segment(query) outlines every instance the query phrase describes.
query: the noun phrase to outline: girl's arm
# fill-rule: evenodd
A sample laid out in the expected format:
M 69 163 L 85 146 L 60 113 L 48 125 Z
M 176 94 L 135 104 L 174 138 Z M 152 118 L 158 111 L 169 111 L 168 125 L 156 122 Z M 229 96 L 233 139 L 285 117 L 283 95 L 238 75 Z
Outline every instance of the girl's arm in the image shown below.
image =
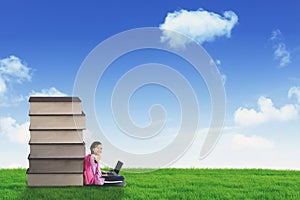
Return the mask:
M 96 170 L 97 164 L 95 161 L 95 155 L 93 154 L 91 154 L 90 159 L 90 163 L 92 168 L 93 174 L 96 174 Z

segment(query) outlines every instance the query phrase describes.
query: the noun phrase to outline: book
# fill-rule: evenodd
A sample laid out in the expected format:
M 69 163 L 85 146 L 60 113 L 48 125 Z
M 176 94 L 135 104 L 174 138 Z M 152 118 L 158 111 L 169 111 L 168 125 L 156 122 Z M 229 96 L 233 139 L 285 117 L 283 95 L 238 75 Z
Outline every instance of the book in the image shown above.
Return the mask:
M 81 114 L 82 110 L 82 106 L 81 101 L 78 97 L 30 97 L 29 101 L 30 103 L 30 109 L 29 114 Z
M 56 115 L 50 114 L 52 115 L 44 114 L 30 114 L 30 129 L 85 129 L 85 115 L 83 112 L 80 114 L 72 114 L 68 115 L 64 114 Z
M 33 143 L 29 142 L 30 146 L 30 154 L 31 158 L 73 158 L 84 157 L 85 155 L 85 144 L 83 143 L 58 143 L 60 144 L 54 143 Z
M 28 157 L 29 163 L 29 168 L 32 173 L 46 173 L 44 172 L 53 173 L 82 173 L 84 169 L 84 157 L 72 158 L 32 158 L 30 154 Z
M 37 173 L 33 173 L 29 168 L 27 171 L 27 176 L 28 180 L 27 185 L 30 187 L 36 187 L 55 186 L 83 186 L 83 173 Z
M 47 129 L 43 130 L 31 129 L 30 132 L 30 142 L 33 143 L 82 143 L 83 141 L 83 130 L 79 129 L 80 130 L 73 129 L 75 130 L 69 129 L 63 130 L 59 130 Z
M 83 186 L 83 181 L 84 160 L 85 152 L 85 144 L 83 141 L 83 131 L 85 128 L 85 115 L 82 111 L 82 107 L 81 100 L 77 97 L 29 97 L 30 109 L 29 113 L 30 119 L 30 143 L 30 155 L 28 156 L 29 166 L 27 172 L 28 182 L 28 186 L 32 187 L 45 186 Z

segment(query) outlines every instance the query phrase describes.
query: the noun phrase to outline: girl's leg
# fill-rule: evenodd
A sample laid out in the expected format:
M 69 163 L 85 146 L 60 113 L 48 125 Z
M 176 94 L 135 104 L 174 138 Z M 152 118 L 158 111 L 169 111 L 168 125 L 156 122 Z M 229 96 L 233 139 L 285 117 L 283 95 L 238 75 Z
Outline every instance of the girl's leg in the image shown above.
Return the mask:
M 124 176 L 106 176 L 105 179 L 105 181 L 124 181 Z

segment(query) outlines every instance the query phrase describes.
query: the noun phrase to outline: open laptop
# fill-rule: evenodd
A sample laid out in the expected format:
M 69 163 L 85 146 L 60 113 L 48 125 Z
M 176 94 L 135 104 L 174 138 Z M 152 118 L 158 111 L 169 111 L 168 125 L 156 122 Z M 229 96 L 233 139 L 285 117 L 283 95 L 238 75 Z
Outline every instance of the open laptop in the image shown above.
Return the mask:
M 118 161 L 114 169 L 108 171 L 108 174 L 103 174 L 103 176 L 118 176 L 119 173 L 122 167 L 123 163 L 124 162 Z

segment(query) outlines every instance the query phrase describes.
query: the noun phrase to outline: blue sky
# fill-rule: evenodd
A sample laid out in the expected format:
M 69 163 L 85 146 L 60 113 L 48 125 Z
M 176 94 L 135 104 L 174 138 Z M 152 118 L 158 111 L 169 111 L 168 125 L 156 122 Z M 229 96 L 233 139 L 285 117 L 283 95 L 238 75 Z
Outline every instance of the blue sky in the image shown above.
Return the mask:
M 96 106 L 97 112 L 110 116 L 108 98 L 115 82 L 134 65 L 151 62 L 161 62 L 172 66 L 186 77 L 191 83 L 201 101 L 199 105 L 202 117 L 199 129 L 199 133 L 192 146 L 173 166 L 184 167 L 244 167 L 300 169 L 300 149 L 298 145 L 300 141 L 300 36 L 300 28 L 296 22 L 300 21 L 299 3 L 291 0 L 283 1 L 262 2 L 257 0 L 235 1 L 199 0 L 183 1 L 170 0 L 164 1 L 152 0 L 150 1 L 75 1 L 1 1 L 0 22 L 1 26 L 0 37 L 0 149 L 1 154 L 0 167 L 27 167 L 28 143 L 29 106 L 27 98 L 31 95 L 72 95 L 74 81 L 79 68 L 86 57 L 98 44 L 114 35 L 134 28 L 166 26 L 190 37 L 201 44 L 215 62 L 221 74 L 225 77 L 226 105 L 226 115 L 223 133 L 216 147 L 210 155 L 202 161 L 198 159 L 199 150 L 208 127 L 211 113 L 209 95 L 202 79 L 182 61 L 167 54 L 148 51 L 142 51 L 117 60 L 104 78 L 106 85 L 102 88 L 105 93 L 98 92 L 95 97 L 99 100 Z M 175 124 L 179 121 L 178 102 L 170 92 L 160 87 L 149 86 L 135 93 L 130 104 L 132 119 L 142 126 L 148 123 L 147 111 L 151 105 L 159 103 L 165 106 L 168 113 L 167 135 L 172 135 L 172 131 L 179 127 Z M 105 123 L 107 132 L 116 130 L 113 126 L 113 120 L 106 119 Z M 89 129 L 87 140 L 98 139 L 96 133 Z M 167 23 L 167 17 L 172 14 L 173 18 Z M 221 19 L 221 23 L 213 24 L 216 19 Z M 230 17 L 225 16 L 225 11 L 230 11 Z M 204 20 L 205 13 L 210 15 Z M 201 31 L 208 29 L 212 32 Z M 220 29 L 223 25 L 227 28 Z M 142 151 L 137 147 L 136 151 Z

